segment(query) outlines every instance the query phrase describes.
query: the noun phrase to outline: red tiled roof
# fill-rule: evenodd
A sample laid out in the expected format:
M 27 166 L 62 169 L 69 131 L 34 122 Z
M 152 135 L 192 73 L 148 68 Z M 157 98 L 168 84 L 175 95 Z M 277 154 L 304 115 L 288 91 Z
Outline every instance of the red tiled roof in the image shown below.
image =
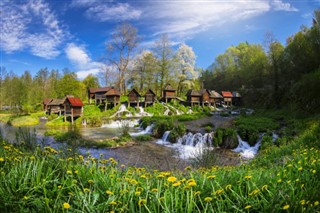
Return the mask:
M 233 97 L 231 92 L 227 91 L 223 91 L 221 92 L 223 97 L 226 98 L 232 98 Z
M 71 106 L 76 107 L 82 107 L 83 105 L 83 104 L 80 98 L 69 97 L 67 98 L 71 105 Z

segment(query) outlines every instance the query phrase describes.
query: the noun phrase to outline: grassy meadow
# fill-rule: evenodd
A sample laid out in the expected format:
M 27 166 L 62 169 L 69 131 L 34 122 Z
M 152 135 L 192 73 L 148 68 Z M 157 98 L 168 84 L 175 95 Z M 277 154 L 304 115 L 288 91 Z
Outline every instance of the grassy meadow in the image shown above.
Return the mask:
M 28 146 L 27 141 L 16 145 L 9 144 L 2 140 L 0 144 L 0 212 L 191 212 L 315 212 L 320 211 L 320 180 L 320 124 L 319 119 L 304 120 L 299 133 L 278 144 L 265 147 L 256 158 L 239 166 L 196 168 L 187 167 L 182 171 L 160 171 L 143 168 L 128 167 L 120 163 L 115 159 L 96 159 L 79 155 L 71 149 L 61 150 L 56 150 L 50 147 L 43 148 Z M 243 126 L 245 121 L 240 121 Z M 273 122 L 268 122 L 271 127 Z

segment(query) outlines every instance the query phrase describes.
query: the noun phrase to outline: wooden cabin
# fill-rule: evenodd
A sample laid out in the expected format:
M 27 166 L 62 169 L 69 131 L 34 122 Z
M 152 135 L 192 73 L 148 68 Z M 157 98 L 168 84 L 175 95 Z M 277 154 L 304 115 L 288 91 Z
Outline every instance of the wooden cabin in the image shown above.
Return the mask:
M 167 84 L 165 88 L 163 90 L 163 99 L 165 102 L 166 103 L 176 99 L 176 89 L 175 89 L 169 84 Z
M 50 98 L 45 98 L 42 103 L 43 105 L 43 109 L 45 113 L 48 111 L 48 104 L 54 99 Z
M 235 91 L 233 92 L 232 93 L 232 105 L 236 106 L 240 106 L 241 102 L 241 97 L 240 93 L 239 93 Z
M 217 105 L 221 105 L 223 101 L 223 97 L 217 92 L 213 90 L 211 91 L 210 92 L 210 101 L 211 105 L 215 106 L 216 107 Z
M 136 89 L 133 89 L 129 92 L 128 97 L 128 106 L 130 107 L 131 104 L 137 104 L 135 105 L 139 106 L 139 103 L 141 95 L 138 93 Z
M 72 125 L 74 121 L 74 118 L 79 117 L 81 117 L 83 113 L 83 104 L 80 98 L 70 97 L 66 97 L 64 103 L 64 121 L 66 122 L 67 117 L 71 116 L 71 121 Z
M 105 109 L 107 109 L 107 105 L 110 104 L 114 105 L 112 106 L 117 106 L 115 105 L 120 104 L 120 91 L 116 89 L 113 86 L 110 90 L 105 93 Z
M 53 114 L 59 114 L 60 117 L 64 112 L 64 106 L 65 98 L 61 98 L 63 99 L 52 99 L 52 101 L 47 105 L 48 113 L 50 116 L 53 112 Z
M 232 97 L 233 97 L 231 92 L 227 91 L 222 91 L 221 93 L 223 97 L 224 104 L 228 106 L 231 106 L 232 104 Z
M 88 102 L 90 105 L 93 100 L 95 101 L 95 104 L 97 104 L 96 101 L 100 99 L 96 99 L 96 95 L 103 95 L 111 89 L 113 87 L 103 87 L 99 88 L 89 88 L 88 91 Z
M 151 89 L 147 89 L 149 90 L 145 93 L 144 98 L 145 98 L 144 105 L 146 108 L 147 104 L 154 104 L 154 103 L 156 100 L 156 95 Z
M 200 98 L 200 102 L 202 105 L 203 106 L 206 104 L 210 106 L 211 105 L 210 100 L 210 94 L 209 90 L 205 89 L 203 89 L 199 91 L 200 96 L 201 94 Z
M 200 95 L 199 91 L 190 89 L 190 91 L 189 89 L 186 95 L 187 97 L 187 104 L 188 102 L 191 106 L 191 107 L 195 104 L 196 104 L 200 105 L 201 99 L 201 93 Z

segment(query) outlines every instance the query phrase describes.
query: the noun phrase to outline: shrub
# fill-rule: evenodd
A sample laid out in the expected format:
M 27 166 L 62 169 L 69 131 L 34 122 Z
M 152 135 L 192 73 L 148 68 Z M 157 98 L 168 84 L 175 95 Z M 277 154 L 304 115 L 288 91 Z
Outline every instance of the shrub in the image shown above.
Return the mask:
M 151 135 L 147 134 L 145 135 L 140 135 L 136 137 L 135 136 L 135 140 L 145 142 L 146 141 L 150 141 L 152 139 Z
M 237 134 L 235 130 L 231 128 L 218 128 L 213 134 L 213 141 L 215 146 L 219 146 L 223 148 L 225 148 L 232 149 L 237 147 L 238 145 L 238 141 Z

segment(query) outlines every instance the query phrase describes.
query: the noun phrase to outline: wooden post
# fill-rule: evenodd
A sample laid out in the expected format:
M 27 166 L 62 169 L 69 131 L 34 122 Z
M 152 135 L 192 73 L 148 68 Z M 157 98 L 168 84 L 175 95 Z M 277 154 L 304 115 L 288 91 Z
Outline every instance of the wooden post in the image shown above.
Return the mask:
M 73 108 L 71 106 L 71 119 L 72 125 L 74 122 L 74 117 Z

